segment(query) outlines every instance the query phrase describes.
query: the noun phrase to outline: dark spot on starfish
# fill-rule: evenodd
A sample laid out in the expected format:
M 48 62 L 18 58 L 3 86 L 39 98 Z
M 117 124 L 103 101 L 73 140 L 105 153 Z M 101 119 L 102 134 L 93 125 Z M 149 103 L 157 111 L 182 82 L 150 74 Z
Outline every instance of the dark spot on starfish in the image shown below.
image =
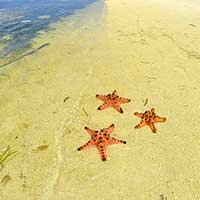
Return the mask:
M 106 161 L 106 158 L 104 157 L 103 156 L 102 161 Z
M 101 144 L 102 142 L 102 140 L 98 140 L 98 144 Z
M 123 111 L 121 107 L 120 109 L 120 113 L 123 113 Z

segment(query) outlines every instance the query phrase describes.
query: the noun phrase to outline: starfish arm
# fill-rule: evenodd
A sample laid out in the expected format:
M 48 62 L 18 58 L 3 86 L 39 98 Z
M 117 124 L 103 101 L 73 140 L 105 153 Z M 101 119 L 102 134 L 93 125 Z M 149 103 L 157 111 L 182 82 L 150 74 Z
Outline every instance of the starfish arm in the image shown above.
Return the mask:
M 165 122 L 166 120 L 166 118 L 162 117 L 161 117 L 157 115 L 154 119 L 154 121 L 155 123 L 160 122 Z
M 97 146 L 97 147 L 100 157 L 102 161 L 106 161 L 107 159 L 106 152 L 106 148 L 105 144 L 102 143 Z
M 121 107 L 119 106 L 121 105 L 115 104 L 113 106 L 119 113 L 123 113 L 123 111 Z
M 90 140 L 87 142 L 87 143 L 81 146 L 77 149 L 78 151 L 85 150 L 95 145 L 94 141 Z
M 154 123 L 152 122 L 149 124 L 148 125 L 151 129 L 154 134 L 155 132 L 156 134 L 157 130 Z
M 107 99 L 107 96 L 105 95 L 98 95 L 97 93 L 96 97 L 101 100 L 104 101 L 108 100 Z
M 83 128 L 92 136 L 93 135 L 95 131 L 94 131 L 87 127 Z
M 110 144 L 126 144 L 126 141 L 120 140 L 113 137 L 110 137 L 109 141 L 107 142 Z
M 144 115 L 145 114 L 136 112 L 133 114 L 140 118 L 143 118 Z
M 146 125 L 145 121 L 143 119 L 139 124 L 134 127 L 137 129 L 141 128 Z
M 115 125 L 114 127 L 114 124 L 112 124 L 107 128 L 105 129 L 108 134 L 111 134 L 114 129 Z
M 112 94 L 112 95 L 116 95 L 117 93 L 117 91 L 115 89 Z
M 125 98 L 119 97 L 119 102 L 122 103 L 127 103 L 131 101 L 131 99 L 127 99 Z
M 110 102 L 107 102 L 103 103 L 100 107 L 99 105 L 98 110 L 102 110 L 106 108 L 110 105 Z

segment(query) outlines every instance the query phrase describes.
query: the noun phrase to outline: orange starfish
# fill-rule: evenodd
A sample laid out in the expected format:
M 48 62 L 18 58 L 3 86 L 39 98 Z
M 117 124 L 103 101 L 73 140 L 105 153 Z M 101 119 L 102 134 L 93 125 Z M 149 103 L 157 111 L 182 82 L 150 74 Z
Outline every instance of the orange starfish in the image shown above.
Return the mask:
M 85 130 L 91 135 L 91 139 L 88 142 L 77 149 L 78 151 L 87 149 L 93 146 L 96 146 L 98 150 L 102 161 L 106 161 L 106 148 L 108 145 L 115 144 L 119 144 L 121 143 L 126 144 L 126 141 L 116 139 L 116 138 L 110 136 L 111 133 L 114 129 L 114 124 L 112 124 L 107 128 L 99 130 L 101 131 L 96 131 L 92 130 L 87 127 L 85 127 Z
M 135 115 L 142 119 L 142 120 L 139 124 L 134 127 L 137 128 L 141 128 L 146 125 L 148 125 L 151 129 L 153 133 L 156 133 L 157 130 L 155 126 L 155 123 L 161 122 L 165 122 L 166 120 L 166 118 L 161 117 L 157 115 L 156 116 L 155 109 L 153 108 L 149 111 L 144 112 L 146 113 L 141 113 L 135 112 L 134 115 Z
M 99 105 L 98 110 L 102 110 L 110 106 L 111 106 L 117 110 L 118 112 L 123 113 L 123 111 L 121 107 L 120 108 L 120 104 L 125 103 L 127 103 L 131 101 L 132 100 L 121 97 L 118 96 L 116 90 L 114 90 L 112 94 L 102 95 L 98 95 L 97 93 L 96 97 L 101 100 L 105 102 L 100 106 Z

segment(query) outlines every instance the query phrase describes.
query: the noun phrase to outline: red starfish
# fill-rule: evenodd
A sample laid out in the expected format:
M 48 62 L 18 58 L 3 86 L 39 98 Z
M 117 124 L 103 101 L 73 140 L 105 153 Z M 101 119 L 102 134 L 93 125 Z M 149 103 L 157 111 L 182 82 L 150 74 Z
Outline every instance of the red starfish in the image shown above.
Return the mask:
M 156 133 L 157 130 L 155 126 L 155 123 L 161 122 L 165 122 L 166 120 L 166 118 L 161 117 L 157 115 L 156 116 L 155 109 L 153 108 L 149 111 L 144 112 L 146 113 L 141 113 L 135 112 L 134 115 L 135 115 L 142 119 L 142 120 L 139 124 L 134 127 L 137 128 L 141 128 L 146 125 L 148 125 L 151 129 L 153 133 Z
M 110 106 L 111 106 L 117 110 L 118 112 L 123 113 L 123 111 L 121 107 L 120 108 L 120 104 L 125 103 L 127 103 L 131 101 L 130 99 L 122 98 L 124 97 L 120 97 L 115 93 L 117 93 L 115 89 L 112 94 L 102 95 L 98 95 L 97 93 L 96 97 L 101 100 L 105 102 L 100 106 L 99 105 L 98 110 L 102 110 Z
M 100 156 L 102 160 L 102 161 L 106 161 L 106 148 L 108 145 L 115 144 L 119 144 L 121 143 L 126 144 L 126 141 L 116 139 L 116 138 L 110 136 L 111 133 L 114 129 L 114 123 L 107 128 L 103 129 L 99 131 L 95 131 L 90 129 L 87 127 L 85 127 L 85 130 L 91 135 L 91 139 L 85 144 L 82 146 L 78 148 L 78 151 L 87 149 L 93 146 L 96 146 L 99 152 Z

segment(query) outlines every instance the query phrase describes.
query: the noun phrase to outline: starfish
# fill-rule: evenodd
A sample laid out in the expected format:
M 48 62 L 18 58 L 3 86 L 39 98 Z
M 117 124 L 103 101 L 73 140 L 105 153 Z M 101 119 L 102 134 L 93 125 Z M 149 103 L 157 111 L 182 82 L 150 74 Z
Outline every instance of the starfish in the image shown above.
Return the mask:
M 96 97 L 101 100 L 105 102 L 100 106 L 99 105 L 98 110 L 102 110 L 110 106 L 111 106 L 117 110 L 118 112 L 123 113 L 123 111 L 121 107 L 120 108 L 120 104 L 125 103 L 127 103 L 131 101 L 132 100 L 121 97 L 118 96 L 116 90 L 114 90 L 112 94 L 102 95 L 98 95 L 97 93 Z
M 91 147 L 96 146 L 98 150 L 102 161 L 106 161 L 106 149 L 108 145 L 115 144 L 122 144 L 120 143 L 126 144 L 126 141 L 116 139 L 116 138 L 110 136 L 110 135 L 114 129 L 114 124 L 112 124 L 107 128 L 102 129 L 99 131 L 92 130 L 87 127 L 85 127 L 85 130 L 90 134 L 91 138 L 88 142 L 77 149 L 78 151 L 87 149 Z
M 134 115 L 135 115 L 142 119 L 142 120 L 139 124 L 134 127 L 137 128 L 141 128 L 146 125 L 150 127 L 153 133 L 156 133 L 157 131 L 156 126 L 155 128 L 155 123 L 161 122 L 165 122 L 166 120 L 166 118 L 158 116 L 157 114 L 156 116 L 155 109 L 153 108 L 149 111 L 145 111 L 147 112 L 141 113 L 135 112 Z

